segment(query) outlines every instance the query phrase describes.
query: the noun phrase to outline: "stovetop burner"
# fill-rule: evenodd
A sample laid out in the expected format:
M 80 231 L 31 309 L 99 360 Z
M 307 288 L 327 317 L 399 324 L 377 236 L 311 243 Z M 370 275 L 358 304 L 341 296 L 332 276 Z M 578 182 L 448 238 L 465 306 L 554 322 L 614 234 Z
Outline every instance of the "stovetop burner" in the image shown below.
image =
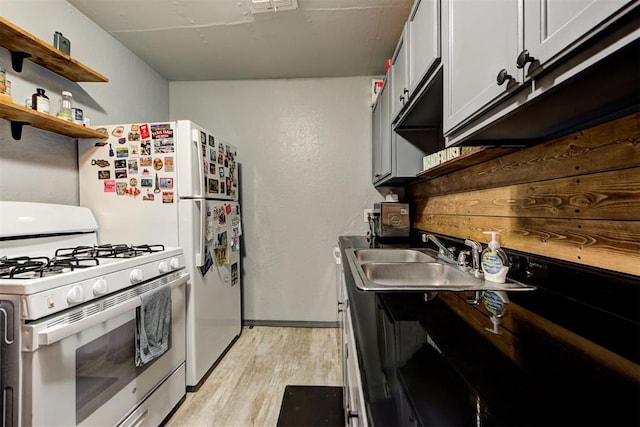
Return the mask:
M 9 258 L 5 256 L 0 258 L 0 278 L 21 279 L 29 279 L 54 275 L 76 270 L 100 265 L 100 258 L 132 258 L 150 253 L 165 251 L 164 245 L 146 245 L 106 244 L 104 245 L 82 246 L 57 249 L 53 258 L 45 257 L 21 257 Z
M 139 256 L 148 253 L 160 252 L 165 250 L 164 245 L 150 245 L 146 244 L 142 245 L 110 244 L 102 244 L 104 245 L 83 246 L 79 246 L 71 248 L 63 248 L 56 250 L 55 257 L 74 257 L 81 256 L 95 258 L 130 258 Z
M 0 278 L 23 279 L 28 279 L 53 275 L 75 270 L 75 269 L 84 268 L 100 265 L 98 259 L 94 258 L 87 258 L 69 257 L 59 258 L 37 257 L 22 257 L 12 258 L 2 257 L 0 260 Z

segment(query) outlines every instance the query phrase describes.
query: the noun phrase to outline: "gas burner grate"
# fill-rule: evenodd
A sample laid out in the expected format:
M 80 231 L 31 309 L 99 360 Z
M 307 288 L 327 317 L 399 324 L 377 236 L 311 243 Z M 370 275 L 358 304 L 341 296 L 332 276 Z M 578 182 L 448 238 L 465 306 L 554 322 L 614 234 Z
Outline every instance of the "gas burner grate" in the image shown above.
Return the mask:
M 49 265 L 50 268 L 63 269 L 65 268 L 73 270 L 75 269 L 92 267 L 99 265 L 99 259 L 92 257 L 85 257 L 67 256 L 69 257 L 56 258 L 58 257 L 52 259 Z
M 133 258 L 147 253 L 160 252 L 165 250 L 164 245 L 150 245 L 146 244 L 142 245 L 110 244 L 101 244 L 103 245 L 85 246 L 80 246 L 72 248 L 63 248 L 56 250 L 56 257 L 77 257 L 79 256 L 89 258 Z
M 150 253 L 161 252 L 165 250 L 165 249 L 164 245 L 157 244 L 155 245 L 151 245 L 145 244 L 143 245 L 133 245 L 131 248 L 135 251 L 141 253 Z
M 50 259 L 46 257 L 23 257 L 9 258 L 5 257 L 0 258 L 0 278 L 19 278 L 26 275 L 32 277 L 43 276 L 46 269 L 50 262 Z

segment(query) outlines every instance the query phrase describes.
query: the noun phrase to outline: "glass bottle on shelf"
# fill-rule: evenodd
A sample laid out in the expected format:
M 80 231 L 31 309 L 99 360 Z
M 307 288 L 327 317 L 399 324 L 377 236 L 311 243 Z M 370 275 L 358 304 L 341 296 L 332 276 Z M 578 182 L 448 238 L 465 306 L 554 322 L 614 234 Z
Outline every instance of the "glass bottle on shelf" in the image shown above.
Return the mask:
M 45 94 L 45 90 L 42 88 L 37 88 L 37 92 L 32 95 L 32 109 L 42 113 L 49 114 L 49 98 Z
M 60 100 L 60 109 L 57 115 L 57 117 L 68 121 L 72 121 L 72 113 L 73 103 L 72 94 L 67 91 L 62 91 L 62 97 Z

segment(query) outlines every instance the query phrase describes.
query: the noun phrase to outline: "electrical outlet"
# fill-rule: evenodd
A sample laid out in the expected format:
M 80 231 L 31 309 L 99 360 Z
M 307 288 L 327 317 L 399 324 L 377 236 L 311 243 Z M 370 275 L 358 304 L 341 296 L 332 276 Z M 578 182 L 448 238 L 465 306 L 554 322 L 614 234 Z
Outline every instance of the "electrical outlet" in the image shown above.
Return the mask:
M 366 223 L 370 222 L 368 220 L 369 215 L 372 214 L 373 210 L 374 209 L 364 209 L 363 216 L 364 222 Z

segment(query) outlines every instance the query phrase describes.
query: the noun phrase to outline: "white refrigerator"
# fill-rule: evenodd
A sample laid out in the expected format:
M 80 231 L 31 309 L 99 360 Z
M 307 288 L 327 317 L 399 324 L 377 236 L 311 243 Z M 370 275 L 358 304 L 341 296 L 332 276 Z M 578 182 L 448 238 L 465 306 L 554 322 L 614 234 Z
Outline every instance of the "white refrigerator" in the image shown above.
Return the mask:
M 78 140 L 80 205 L 92 209 L 98 223 L 98 239 L 100 244 L 160 244 L 183 247 L 190 276 L 187 288 L 187 350 L 186 355 L 187 387 L 195 388 L 241 331 L 240 236 L 242 232 L 238 191 L 238 168 L 237 149 L 191 121 L 181 120 L 172 122 L 127 124 L 103 126 L 110 138 L 103 140 Z

